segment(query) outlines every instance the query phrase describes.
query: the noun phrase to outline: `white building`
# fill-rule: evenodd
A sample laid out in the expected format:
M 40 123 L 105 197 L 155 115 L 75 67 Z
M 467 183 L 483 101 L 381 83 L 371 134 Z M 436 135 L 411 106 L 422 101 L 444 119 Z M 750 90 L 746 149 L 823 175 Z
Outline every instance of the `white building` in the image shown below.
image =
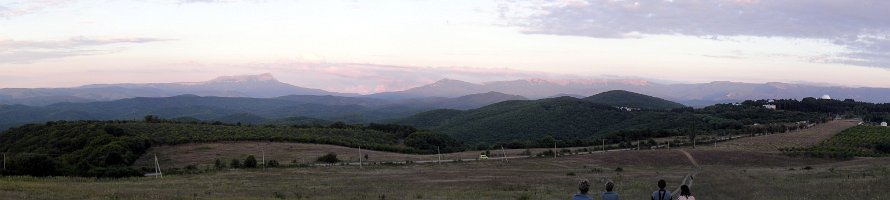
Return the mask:
M 765 108 L 774 110 L 777 109 L 776 105 L 770 104 L 766 104 L 768 105 L 763 105 L 764 108 L 765 106 Z
M 820 99 L 827 100 L 831 100 L 831 97 L 827 94 L 823 95 Z
M 880 126 L 886 127 L 887 125 L 888 127 L 888 123 L 886 122 L 881 122 Z

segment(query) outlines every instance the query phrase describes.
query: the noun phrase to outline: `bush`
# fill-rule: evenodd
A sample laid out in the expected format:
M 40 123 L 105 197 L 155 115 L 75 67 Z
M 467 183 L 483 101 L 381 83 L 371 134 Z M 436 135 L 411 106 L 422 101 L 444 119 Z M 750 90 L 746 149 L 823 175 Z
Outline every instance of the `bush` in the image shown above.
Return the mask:
M 325 155 L 317 158 L 318 163 L 319 162 L 330 163 L 336 163 L 341 161 L 338 159 L 336 154 L 332 153 L 329 153 Z
M 618 167 L 614 170 L 617 172 L 623 172 L 624 170 L 622 169 L 624 168 Z
M 217 158 L 214 163 L 215 168 L 218 169 L 222 169 L 226 167 L 224 163 L 218 158 Z
M 278 161 L 276 160 L 269 160 L 266 164 L 267 167 L 279 167 L 280 165 Z
M 240 160 L 236 159 L 232 159 L 234 160 L 231 160 L 230 165 L 231 168 L 241 168 L 242 166 Z
M 253 155 L 249 155 L 245 160 L 243 164 L 244 164 L 243 167 L 248 168 L 256 168 L 257 166 L 257 161 Z
M 552 150 L 546 150 L 548 151 L 544 151 L 538 154 L 539 157 L 553 157 L 555 154 L 556 153 Z

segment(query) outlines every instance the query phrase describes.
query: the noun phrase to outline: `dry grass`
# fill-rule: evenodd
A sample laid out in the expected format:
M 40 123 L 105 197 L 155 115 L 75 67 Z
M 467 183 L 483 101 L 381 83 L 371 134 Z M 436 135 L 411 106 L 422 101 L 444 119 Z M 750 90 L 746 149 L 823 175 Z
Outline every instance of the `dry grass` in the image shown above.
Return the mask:
M 143 157 L 136 161 L 135 166 L 140 167 L 144 166 L 149 167 L 154 167 L 153 155 L 157 155 L 162 167 L 183 167 L 189 165 L 212 165 L 215 159 L 220 158 L 223 162 L 227 163 L 233 159 L 243 159 L 249 155 L 253 155 L 260 159 L 264 151 L 267 160 L 277 160 L 284 165 L 295 160 L 299 163 L 307 163 L 315 161 L 315 159 L 328 153 L 335 153 L 341 161 L 357 162 L 359 158 L 358 149 L 331 145 L 296 143 L 272 142 L 231 142 L 229 143 L 207 143 L 152 147 Z M 428 155 L 406 154 L 378 151 L 362 150 L 362 154 L 368 154 L 368 159 L 362 158 L 363 162 L 381 162 L 431 160 L 437 160 L 437 154 Z M 483 151 L 468 151 L 454 153 L 442 154 L 442 160 L 465 159 L 476 159 Z M 492 157 L 501 157 L 505 152 L 507 156 L 518 156 L 527 149 L 507 149 L 503 151 L 499 150 L 491 150 Z M 551 149 L 530 149 L 533 155 Z M 574 150 L 581 147 L 568 148 Z
M 646 199 L 658 179 L 666 179 L 672 189 L 691 169 L 691 164 L 680 152 L 672 150 L 612 152 L 604 154 L 580 155 L 552 158 L 517 159 L 506 162 L 493 161 L 397 166 L 373 166 L 360 169 L 355 166 L 346 166 L 241 170 L 227 170 L 195 175 L 179 175 L 160 178 L 100 179 L 60 177 L 56 178 L 0 177 L 0 199 L 274 199 L 280 197 L 291 199 L 377 199 L 384 195 L 386 199 L 567 199 L 574 193 L 578 178 L 590 179 L 598 186 L 608 180 L 614 180 L 623 199 Z M 693 193 L 703 199 L 890 199 L 890 171 L 886 166 L 890 165 L 890 158 L 875 158 L 838 162 L 822 160 L 791 159 L 770 153 L 688 150 L 705 168 L 696 178 Z M 622 173 L 614 172 L 618 167 L 624 168 Z M 809 165 L 813 170 L 800 170 Z M 595 195 L 602 188 L 594 187 Z
M 621 199 L 647 199 L 658 179 L 666 179 L 672 189 L 694 168 L 684 154 L 675 150 L 644 150 L 640 151 L 618 151 L 547 158 L 512 159 L 506 162 L 494 160 L 475 162 L 405 165 L 343 166 L 212 171 L 207 173 L 191 175 L 175 175 L 156 178 L 99 179 L 66 177 L 44 178 L 22 177 L 0 177 L 0 199 L 291 199 L 567 199 L 574 193 L 578 179 L 590 179 L 594 184 L 594 196 L 602 190 L 599 186 L 607 180 L 615 180 Z M 703 168 L 696 178 L 693 193 L 701 199 L 890 199 L 890 169 L 890 158 L 862 158 L 846 161 L 788 157 L 774 153 L 776 148 L 798 145 L 813 144 L 850 126 L 852 122 L 834 121 L 806 131 L 742 139 L 721 144 L 717 150 L 707 148 L 691 149 L 685 148 Z M 265 150 L 267 159 L 276 159 L 284 163 L 294 160 L 309 162 L 328 152 L 338 153 L 343 160 L 357 160 L 357 149 L 326 145 L 287 143 L 240 142 L 231 143 L 192 144 L 152 148 L 147 155 L 158 154 L 164 166 L 180 167 L 191 164 L 211 164 L 215 158 L 225 159 L 242 158 L 248 154 L 259 155 Z M 436 155 L 409 155 L 365 150 L 371 162 L 409 160 L 434 160 Z M 442 159 L 475 158 L 481 151 L 444 154 Z M 743 147 L 726 148 L 727 144 L 749 144 L 753 142 L 767 143 Z M 507 150 L 508 156 L 516 155 L 525 150 Z M 136 165 L 147 165 L 149 155 Z M 548 149 L 533 149 L 533 154 Z M 616 172 L 615 168 L 622 168 L 622 172 Z
M 742 138 L 718 144 L 718 149 L 734 151 L 772 152 L 778 152 L 780 148 L 801 147 L 808 147 L 830 138 L 836 134 L 848 128 L 855 126 L 860 121 L 856 120 L 835 120 L 807 129 L 786 133 L 775 134 Z M 701 146 L 707 147 L 705 144 Z

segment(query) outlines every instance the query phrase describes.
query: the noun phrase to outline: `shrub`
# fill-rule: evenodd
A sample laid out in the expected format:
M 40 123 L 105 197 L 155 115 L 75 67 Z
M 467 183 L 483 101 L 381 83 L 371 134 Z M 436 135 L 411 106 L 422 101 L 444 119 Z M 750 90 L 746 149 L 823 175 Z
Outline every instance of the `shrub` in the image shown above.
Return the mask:
M 341 161 L 338 159 L 336 154 L 333 153 L 329 153 L 325 155 L 317 158 L 317 161 L 319 162 L 332 163 L 336 163 Z
M 279 167 L 280 165 L 278 161 L 276 160 L 269 160 L 266 164 L 267 167 Z
M 226 167 L 224 163 L 218 158 L 217 158 L 214 163 L 215 168 L 218 169 L 222 169 Z
M 234 160 L 231 160 L 230 165 L 231 168 L 240 168 L 242 167 L 241 164 L 240 160 L 236 159 L 232 159 Z
M 256 168 L 257 166 L 257 161 L 253 155 L 249 155 L 245 160 L 243 164 L 244 164 L 243 167 L 248 168 Z
M 552 150 L 546 150 L 548 151 L 544 151 L 538 154 L 539 157 L 551 157 L 555 155 L 555 152 Z
M 623 172 L 624 170 L 622 169 L 624 168 L 618 167 L 614 170 L 617 172 Z

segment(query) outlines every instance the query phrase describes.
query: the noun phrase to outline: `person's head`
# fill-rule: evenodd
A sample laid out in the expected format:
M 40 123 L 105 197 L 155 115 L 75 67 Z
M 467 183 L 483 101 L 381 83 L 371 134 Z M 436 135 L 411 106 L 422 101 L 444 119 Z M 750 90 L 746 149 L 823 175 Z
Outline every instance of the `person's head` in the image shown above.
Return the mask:
M 612 181 L 608 181 L 605 185 L 605 188 L 607 192 L 612 192 L 614 188 L 614 183 Z
M 579 190 L 582 194 L 586 194 L 589 191 L 590 185 L 589 181 L 585 179 L 581 179 L 579 183 Z
M 687 196 L 685 197 L 691 196 L 691 193 L 689 187 L 687 185 L 683 185 L 682 184 L 681 189 L 680 195 L 683 196 Z
M 659 189 L 663 190 L 666 186 L 666 181 L 662 179 L 663 180 L 659 180 L 658 183 L 658 185 Z

